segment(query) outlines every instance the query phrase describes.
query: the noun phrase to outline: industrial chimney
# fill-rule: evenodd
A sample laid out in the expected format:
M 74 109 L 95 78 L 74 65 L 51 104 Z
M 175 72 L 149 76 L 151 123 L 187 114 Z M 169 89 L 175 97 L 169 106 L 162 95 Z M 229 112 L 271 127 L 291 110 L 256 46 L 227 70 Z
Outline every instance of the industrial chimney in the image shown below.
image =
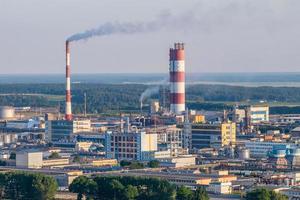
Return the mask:
M 72 116 L 71 99 L 71 91 L 70 74 L 70 54 L 69 41 L 66 41 L 66 97 L 65 114 L 65 120 L 69 120 L 68 121 L 72 120 Z
M 183 111 L 185 111 L 185 71 L 184 44 L 182 43 L 175 43 L 174 48 L 170 48 L 169 57 L 170 55 L 170 66 L 169 70 L 170 74 L 170 111 L 174 113 L 175 114 L 182 114 Z

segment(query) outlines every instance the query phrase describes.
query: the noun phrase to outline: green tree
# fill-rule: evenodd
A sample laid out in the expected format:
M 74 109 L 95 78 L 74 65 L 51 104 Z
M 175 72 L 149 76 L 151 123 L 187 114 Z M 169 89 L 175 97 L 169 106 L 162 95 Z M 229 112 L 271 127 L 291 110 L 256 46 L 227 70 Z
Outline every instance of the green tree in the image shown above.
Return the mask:
M 288 197 L 285 195 L 272 191 L 270 191 L 271 200 L 288 200 Z
M 176 195 L 175 186 L 167 181 L 154 178 L 134 177 L 113 177 L 111 176 L 107 177 L 97 176 L 93 179 L 97 184 L 96 194 L 95 199 L 109 200 L 114 199 L 119 199 L 121 200 L 127 197 L 132 198 L 136 195 L 135 189 L 130 189 L 130 193 L 126 191 L 130 185 L 136 188 L 138 192 L 138 194 L 135 199 L 140 200 L 174 200 Z
M 125 166 L 129 166 L 132 162 L 126 160 L 122 160 L 121 162 L 120 160 L 120 166 L 125 167 Z
M 209 197 L 206 191 L 203 187 L 198 187 L 194 193 L 194 195 L 193 200 L 209 200 Z
M 7 162 L 2 160 L 0 160 L 0 166 L 6 166 L 7 164 Z
M 159 162 L 158 160 L 152 160 L 148 163 L 148 167 L 153 168 L 158 168 L 160 163 Z
M 122 197 L 123 189 L 124 191 L 124 186 L 119 180 L 113 179 L 112 181 L 111 179 L 110 186 L 110 187 L 113 191 L 113 199 L 116 200 L 121 199 Z
M 182 186 L 178 188 L 176 194 L 176 200 L 192 200 L 193 198 L 193 194 L 192 190 L 184 186 Z
M 251 191 L 246 194 L 246 200 L 271 200 L 271 196 L 269 191 L 268 190 L 264 188 L 259 188 L 261 189 L 258 189 Z
M 78 163 L 80 163 L 80 156 L 79 155 L 75 155 L 73 159 L 73 162 Z
M 143 165 L 145 164 L 136 161 L 132 162 L 129 166 L 129 169 L 142 169 L 146 166 Z
M 6 174 L 2 173 L 0 173 L 0 199 L 3 199 L 5 192 L 5 186 L 7 182 L 7 178 Z
M 274 191 L 263 188 L 259 188 L 249 192 L 246 195 L 246 200 L 286 200 L 288 199 L 287 196 L 283 195 L 279 193 L 274 192 Z
M 6 199 L 14 199 L 19 200 L 23 199 L 40 200 L 49 200 L 53 199 L 57 189 L 57 184 L 55 180 L 51 177 L 43 175 L 44 174 L 34 173 L 13 172 L 11 173 L 7 173 L 6 176 L 6 180 L 7 180 L 5 184 L 4 195 Z
M 126 186 L 124 190 L 124 194 L 125 200 L 135 200 L 136 198 L 139 194 L 138 190 L 136 186 L 135 186 L 130 185 Z
M 58 185 L 54 178 L 49 176 L 47 176 L 40 174 L 34 174 L 33 177 L 32 185 L 33 189 L 33 198 L 31 199 L 42 200 L 49 200 L 54 199 L 54 197 L 58 187 Z
M 80 200 L 82 199 L 84 195 L 88 198 L 91 198 L 95 193 L 96 187 L 97 189 L 97 185 L 92 179 L 85 177 L 87 176 L 79 176 L 70 184 L 69 189 L 72 192 L 78 193 L 77 199 Z
M 50 156 L 47 158 L 52 159 L 57 159 L 61 158 L 61 157 L 58 152 L 52 152 Z

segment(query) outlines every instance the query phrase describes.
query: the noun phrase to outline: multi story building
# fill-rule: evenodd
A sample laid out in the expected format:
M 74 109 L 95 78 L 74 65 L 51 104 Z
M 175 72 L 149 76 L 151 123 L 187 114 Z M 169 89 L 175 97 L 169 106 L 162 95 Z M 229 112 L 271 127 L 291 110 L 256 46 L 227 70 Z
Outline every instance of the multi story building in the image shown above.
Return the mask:
M 218 148 L 229 145 L 234 145 L 236 141 L 236 124 L 231 122 L 225 122 L 221 124 L 192 124 L 191 127 L 191 131 L 192 149 L 197 149 L 213 147 L 214 148 Z
M 174 126 L 169 126 L 167 127 L 163 126 L 165 127 L 157 128 L 153 129 L 152 131 L 157 134 L 158 151 L 170 151 L 170 156 L 172 157 L 177 156 L 183 152 L 183 130 Z
M 121 132 L 117 131 L 115 132 L 109 131 L 106 133 L 105 140 L 106 158 L 114 158 L 120 160 L 150 160 L 154 158 L 154 154 L 157 150 L 157 134 L 153 133 L 154 134 L 148 134 L 142 130 L 137 130 L 133 131 L 125 131 Z
M 269 106 L 267 105 L 253 105 L 249 107 L 250 120 L 251 124 L 259 123 L 264 122 L 268 122 L 269 120 Z
M 245 142 L 245 146 L 250 152 L 250 156 L 254 158 L 258 158 L 267 157 L 270 152 L 274 149 L 280 149 L 282 150 L 292 148 L 296 148 L 296 144 L 291 143 L 275 142 L 256 141 L 247 141 Z
M 235 145 L 236 141 L 236 123 L 226 122 L 221 124 L 221 146 Z
M 90 131 L 91 128 L 91 124 L 90 120 L 54 120 L 50 121 L 46 121 L 46 140 L 51 141 L 70 140 L 73 138 L 74 134 L 81 132 L 86 132 Z

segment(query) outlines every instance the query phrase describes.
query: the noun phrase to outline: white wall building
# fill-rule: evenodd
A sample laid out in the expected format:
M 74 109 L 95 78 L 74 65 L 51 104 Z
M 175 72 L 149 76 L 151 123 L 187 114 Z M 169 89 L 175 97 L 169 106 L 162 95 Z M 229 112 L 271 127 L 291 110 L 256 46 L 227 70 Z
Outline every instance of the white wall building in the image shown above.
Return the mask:
M 206 190 L 209 192 L 216 194 L 231 194 L 232 190 L 232 183 L 230 182 L 212 182 Z
M 251 123 L 256 123 L 267 122 L 269 121 L 269 106 L 267 105 L 251 105 L 249 109 L 250 113 L 250 117 Z
M 18 135 L 15 133 L 0 133 L 0 146 L 6 145 L 7 144 L 16 143 L 18 139 Z
M 156 159 L 160 162 L 160 166 L 165 167 L 183 167 L 195 165 L 196 161 L 196 157 L 191 155 L 186 155 L 184 156 L 175 157 L 171 158 L 172 157 L 166 158 L 162 158 Z
M 245 144 L 245 148 L 248 149 L 249 149 L 251 158 L 260 158 L 267 157 L 269 152 L 270 152 L 274 149 L 283 149 L 292 148 L 296 148 L 297 145 L 293 143 L 284 143 L 274 142 L 256 141 L 246 141 Z
M 136 130 L 138 131 L 122 132 L 116 132 L 108 131 L 105 136 L 105 140 L 106 156 L 108 158 L 114 158 L 120 160 L 149 160 L 153 159 L 154 154 L 157 150 L 157 134 L 151 133 L 153 134 L 148 134 L 144 131 Z
M 21 168 L 41 168 L 43 165 L 43 153 L 41 152 L 25 151 L 23 152 L 17 152 L 16 155 L 16 167 Z

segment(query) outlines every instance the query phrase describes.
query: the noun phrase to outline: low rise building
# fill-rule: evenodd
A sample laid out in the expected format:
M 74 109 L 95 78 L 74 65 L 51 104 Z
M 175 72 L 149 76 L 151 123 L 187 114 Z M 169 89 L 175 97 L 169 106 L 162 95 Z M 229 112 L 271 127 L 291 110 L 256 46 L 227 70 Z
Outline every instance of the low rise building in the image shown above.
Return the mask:
M 45 126 L 46 132 L 46 140 L 54 142 L 59 141 L 68 141 L 72 139 L 76 133 L 83 132 L 89 132 L 91 128 L 91 124 L 90 120 L 70 120 L 72 121 L 64 120 L 53 120 L 51 121 L 47 121 Z
M 206 119 L 205 121 L 205 115 L 197 114 L 193 115 L 191 117 L 191 122 L 194 123 L 205 123 Z
M 97 160 L 93 160 L 89 161 L 90 164 L 95 167 L 110 166 L 114 166 L 118 165 L 118 161 L 115 159 L 95 159 Z
M 299 200 L 300 198 L 300 187 L 298 186 L 290 188 L 280 188 L 275 191 L 278 192 L 279 192 L 287 196 L 289 200 Z
M 55 159 L 44 159 L 42 163 L 42 166 L 45 167 L 53 167 L 60 166 L 69 165 L 70 162 L 68 158 L 59 158 Z
M 207 192 L 210 192 L 216 194 L 231 194 L 232 192 L 232 183 L 230 182 L 212 182 L 212 184 L 211 182 L 207 188 L 206 187 Z
M 256 140 L 254 141 L 247 141 L 245 142 L 245 146 L 250 152 L 250 156 L 253 158 L 260 158 L 267 157 L 270 152 L 274 149 L 283 149 L 296 148 L 297 146 L 296 144 L 292 143 L 274 142 L 268 142 Z
M 78 151 L 84 151 L 86 152 L 87 150 L 88 152 L 93 143 L 91 142 L 76 142 L 75 146 L 75 150 Z
M 182 167 L 191 166 L 196 164 L 196 157 L 191 155 L 186 155 L 184 156 L 174 157 L 166 158 L 162 158 L 156 159 L 160 162 L 160 166 L 165 167 Z
M 12 144 L 10 143 L 16 143 L 18 139 L 18 135 L 15 133 L 0 133 L 0 146 Z

